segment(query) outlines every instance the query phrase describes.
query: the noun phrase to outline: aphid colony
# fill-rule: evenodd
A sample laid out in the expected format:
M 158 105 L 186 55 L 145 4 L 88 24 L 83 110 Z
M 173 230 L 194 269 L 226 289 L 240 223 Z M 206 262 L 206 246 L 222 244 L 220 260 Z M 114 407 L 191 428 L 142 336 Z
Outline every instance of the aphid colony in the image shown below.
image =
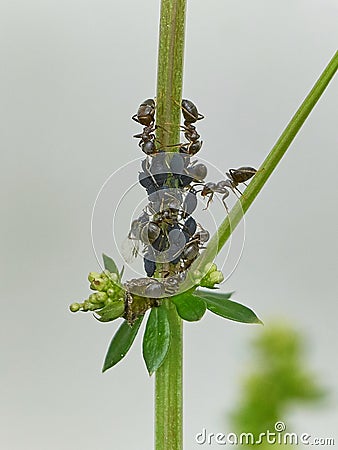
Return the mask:
M 197 207 L 197 195 L 207 198 L 206 210 L 215 195 L 221 194 L 224 207 L 228 210 L 225 200 L 231 191 L 238 196 L 238 185 L 252 178 L 256 170 L 250 167 L 242 167 L 238 169 L 230 169 L 227 174 L 227 179 L 215 183 L 205 181 L 208 171 L 206 166 L 193 158 L 202 147 L 202 142 L 195 126 L 203 117 L 192 102 L 188 100 L 182 100 L 181 108 L 184 121 L 181 129 L 185 137 L 185 142 L 174 145 L 180 151 L 176 152 L 167 152 L 156 139 L 155 132 L 159 125 L 155 124 L 155 103 L 153 99 L 147 99 L 140 105 L 137 114 L 131 117 L 143 127 L 143 131 L 133 137 L 139 138 L 139 146 L 147 156 L 142 162 L 138 181 L 147 193 L 147 204 L 138 218 L 132 221 L 130 230 L 126 241 L 132 248 L 132 257 L 142 254 L 146 276 L 121 283 L 121 273 L 106 270 L 99 274 L 93 273 L 89 274 L 90 287 L 96 292 L 82 303 L 74 303 L 70 306 L 71 311 L 96 311 L 98 320 L 105 322 L 110 321 L 122 316 L 131 325 L 149 309 L 161 305 L 161 299 L 178 293 L 181 284 L 188 279 L 188 270 L 197 257 L 209 238 L 209 232 L 196 222 L 192 215 Z M 198 274 L 198 282 L 201 286 L 212 287 L 222 279 L 218 276 L 212 280 L 212 275 L 217 273 L 217 267 L 213 264 L 205 274 Z M 196 283 L 195 272 L 192 277 L 192 288 Z
M 127 291 L 154 298 L 175 293 L 178 289 L 179 285 L 185 278 L 187 269 L 198 256 L 205 243 L 209 240 L 209 232 L 196 222 L 192 215 L 197 207 L 197 195 L 200 194 L 203 198 L 207 197 L 207 208 L 215 194 L 222 194 L 222 202 L 228 212 L 225 200 L 231 191 L 237 195 L 238 185 L 250 179 L 256 172 L 255 168 L 245 167 L 230 169 L 227 175 L 228 179 L 217 182 L 205 182 L 207 167 L 203 164 L 191 159 L 203 146 L 195 126 L 196 122 L 204 118 L 191 100 L 182 100 L 181 107 L 184 123 L 181 128 L 187 142 L 174 145 L 180 150 L 176 152 L 166 152 L 156 140 L 155 131 L 158 126 L 155 123 L 155 100 L 147 99 L 139 107 L 132 119 L 143 126 L 143 131 L 133 137 L 140 139 L 139 146 L 147 156 L 141 163 L 142 170 L 139 174 L 139 182 L 146 190 L 149 202 L 139 217 L 132 222 L 128 237 L 133 242 L 133 254 L 137 257 L 141 245 L 145 271 L 148 277 L 159 276 L 161 280 L 143 278 L 126 282 Z

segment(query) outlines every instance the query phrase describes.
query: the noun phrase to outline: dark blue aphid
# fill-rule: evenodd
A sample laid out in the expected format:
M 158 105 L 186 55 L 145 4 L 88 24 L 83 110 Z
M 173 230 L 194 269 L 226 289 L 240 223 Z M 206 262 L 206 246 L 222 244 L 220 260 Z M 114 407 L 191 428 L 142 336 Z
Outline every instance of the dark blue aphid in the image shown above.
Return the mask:
M 140 172 L 139 175 L 139 183 L 146 189 L 148 196 L 157 190 L 157 187 L 153 180 L 151 176 L 148 175 L 144 172 Z
M 150 255 L 145 255 L 144 260 L 144 268 L 146 273 L 148 277 L 152 277 L 154 274 L 156 270 L 156 262 L 146 258 L 148 257 L 145 257 Z
M 195 234 L 197 227 L 197 225 L 195 220 L 193 217 L 189 217 L 185 222 L 183 227 L 183 231 L 187 238 L 189 238 L 186 240 L 190 240 L 190 238 Z
M 187 217 L 191 215 L 195 210 L 197 207 L 197 202 L 196 191 L 191 189 L 187 194 L 184 200 L 182 207 L 182 216 L 186 218 Z

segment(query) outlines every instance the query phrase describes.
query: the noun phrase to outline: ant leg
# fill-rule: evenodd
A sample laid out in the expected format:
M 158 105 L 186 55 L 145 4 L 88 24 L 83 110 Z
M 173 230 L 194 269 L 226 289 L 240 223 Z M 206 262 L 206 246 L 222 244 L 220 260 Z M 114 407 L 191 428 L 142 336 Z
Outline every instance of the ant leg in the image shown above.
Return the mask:
M 209 195 L 209 196 L 206 207 L 204 208 L 203 209 L 203 210 L 207 210 L 209 206 L 209 205 L 211 202 L 213 198 L 214 192 L 211 192 Z
M 234 191 L 235 190 L 241 195 L 239 196 L 243 196 L 243 193 L 236 187 L 234 187 Z
M 227 194 L 223 195 L 222 200 L 222 202 L 227 212 L 227 214 L 229 214 L 229 210 L 227 205 L 225 201 L 225 200 L 228 196 L 230 194 L 226 193 Z

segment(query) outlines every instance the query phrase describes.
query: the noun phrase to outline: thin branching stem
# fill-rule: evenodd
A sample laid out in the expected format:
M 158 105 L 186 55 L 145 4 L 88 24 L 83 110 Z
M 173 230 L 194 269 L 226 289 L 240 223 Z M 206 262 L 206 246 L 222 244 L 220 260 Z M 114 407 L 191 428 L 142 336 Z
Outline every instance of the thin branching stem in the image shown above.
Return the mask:
M 207 266 L 226 243 L 231 234 L 239 223 L 246 212 L 257 196 L 287 150 L 305 121 L 311 112 L 325 90 L 338 69 L 338 52 L 336 52 L 322 73 L 312 89 L 294 115 L 262 164 L 254 177 L 244 192 L 242 197 L 236 203 L 229 214 L 222 223 L 202 254 L 196 260 L 191 267 L 191 271 L 196 271 L 204 274 Z

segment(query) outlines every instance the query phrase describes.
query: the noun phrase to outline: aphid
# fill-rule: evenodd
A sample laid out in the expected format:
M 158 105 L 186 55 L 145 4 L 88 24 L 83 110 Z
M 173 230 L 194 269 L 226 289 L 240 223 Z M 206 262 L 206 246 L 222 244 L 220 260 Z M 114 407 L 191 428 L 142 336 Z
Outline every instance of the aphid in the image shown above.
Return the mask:
M 192 165 L 187 168 L 187 173 L 192 177 L 194 182 L 199 182 L 203 181 L 206 178 L 207 174 L 207 168 L 204 164 L 200 163 L 197 163 L 197 161 L 194 161 Z
M 170 245 L 170 243 L 168 237 L 165 233 L 161 232 L 157 239 L 156 240 L 152 242 L 151 247 L 155 250 L 159 252 L 163 252 L 169 249 Z
M 137 279 L 133 279 L 126 282 L 125 285 L 127 291 L 133 293 L 134 295 L 138 295 L 144 297 L 159 297 L 164 294 L 164 289 L 161 283 L 157 280 L 153 278 L 139 278 Z M 151 295 L 152 293 L 157 295 Z
M 155 192 L 157 188 L 157 186 L 156 182 L 153 178 L 153 177 L 144 172 L 140 172 L 139 175 L 139 182 L 146 190 L 148 195 L 149 195 Z
M 143 262 L 144 260 L 144 268 L 146 273 L 148 277 L 152 277 L 154 274 L 156 270 L 156 263 L 152 259 L 148 259 L 149 255 L 150 254 L 146 254 L 144 257 Z
M 125 289 L 125 308 L 124 317 L 131 326 L 138 317 L 144 314 L 149 308 L 161 306 L 159 298 L 164 296 L 165 290 L 164 286 L 158 281 L 152 278 L 141 278 L 137 279 L 128 280 L 124 285 Z
M 181 213 L 183 218 L 187 218 L 189 216 L 194 212 L 197 207 L 197 197 L 196 195 L 197 193 L 195 189 L 191 188 L 187 193 L 185 197 L 182 205 L 182 209 Z
M 209 240 L 210 236 L 210 233 L 205 229 L 200 226 L 202 225 L 199 225 L 200 229 L 193 237 L 193 239 L 197 239 L 201 244 L 205 243 Z
M 168 277 L 163 279 L 162 283 L 164 287 L 165 293 L 172 295 L 176 293 L 179 288 L 180 279 L 176 276 L 170 276 Z
M 194 218 L 193 217 L 189 217 L 184 223 L 183 227 L 183 231 L 187 238 L 187 242 L 195 233 L 197 228 L 197 224 Z

